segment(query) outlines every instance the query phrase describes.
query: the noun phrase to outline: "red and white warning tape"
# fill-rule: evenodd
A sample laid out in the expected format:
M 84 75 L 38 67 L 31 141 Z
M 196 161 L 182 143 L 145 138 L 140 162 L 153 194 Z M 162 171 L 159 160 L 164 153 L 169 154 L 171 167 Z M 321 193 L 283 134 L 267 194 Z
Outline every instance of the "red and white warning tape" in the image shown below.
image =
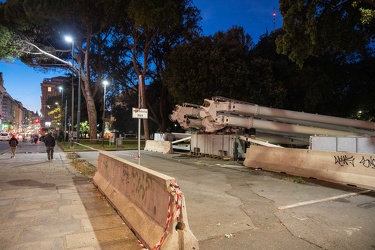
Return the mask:
M 165 238 L 167 229 L 168 229 L 172 215 L 173 214 L 174 218 L 179 218 L 179 217 L 181 213 L 181 203 L 182 205 L 181 197 L 181 193 L 180 188 L 177 184 L 176 180 L 174 180 L 174 182 L 170 184 L 170 192 L 168 204 L 168 210 L 166 224 L 164 230 L 163 235 L 159 241 L 152 249 L 153 250 L 159 250 Z M 172 213 L 171 212 L 171 196 L 173 196 L 176 208 L 176 209 L 175 213 Z M 142 250 L 147 250 L 147 248 L 138 240 L 139 245 L 142 247 Z

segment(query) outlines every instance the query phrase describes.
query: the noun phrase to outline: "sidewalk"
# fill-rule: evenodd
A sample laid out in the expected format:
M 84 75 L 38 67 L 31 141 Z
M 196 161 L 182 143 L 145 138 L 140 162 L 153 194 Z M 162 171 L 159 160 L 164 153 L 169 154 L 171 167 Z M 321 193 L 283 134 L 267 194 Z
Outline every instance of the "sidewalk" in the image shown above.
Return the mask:
M 64 152 L 56 147 L 53 161 L 49 162 L 43 144 L 20 143 L 14 160 L 10 158 L 10 152 L 5 152 L 0 157 L 0 249 L 36 249 L 40 250 L 49 249 L 128 249 L 126 250 L 141 249 L 136 238 L 112 207 L 95 187 L 91 180 L 82 175 L 71 165 Z

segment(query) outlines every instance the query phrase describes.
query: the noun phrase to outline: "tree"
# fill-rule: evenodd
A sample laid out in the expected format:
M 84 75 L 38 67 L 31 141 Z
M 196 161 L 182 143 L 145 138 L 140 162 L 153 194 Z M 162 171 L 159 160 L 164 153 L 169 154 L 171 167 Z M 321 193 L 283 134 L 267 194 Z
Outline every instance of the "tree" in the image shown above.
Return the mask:
M 353 6 L 353 2 L 348 0 L 331 0 L 327 1 L 309 0 L 280 0 L 280 11 L 283 16 L 283 28 L 284 33 L 277 38 L 276 43 L 278 52 L 287 55 L 293 61 L 302 67 L 307 58 L 325 55 L 334 55 L 341 58 L 344 61 L 354 61 L 359 60 L 362 56 L 374 52 L 371 43 L 374 39 L 374 19 L 368 24 L 364 24 L 361 20 L 362 16 L 359 10 L 362 7 L 366 9 L 374 9 L 374 3 L 370 1 L 357 1 L 356 9 Z
M 81 130 L 80 128 L 81 135 L 79 135 L 81 138 L 82 133 L 84 135 L 83 138 L 86 138 L 86 135 L 89 134 L 90 130 L 90 125 L 89 127 L 88 121 L 85 121 L 83 122 L 80 123 Z
M 355 117 L 358 119 L 371 119 L 375 113 L 373 102 L 375 90 L 374 89 L 375 72 L 372 70 L 375 58 L 373 57 L 366 57 L 361 60 L 356 62 L 344 61 L 339 57 L 327 54 L 323 56 L 310 58 L 305 61 L 303 69 L 299 67 L 289 60 L 287 56 L 276 53 L 275 41 L 282 31 L 280 30 L 262 37 L 258 43 L 251 52 L 251 66 L 252 70 L 251 81 L 255 83 L 254 88 L 249 95 L 253 98 L 252 102 L 259 104 L 285 109 L 343 117 Z M 358 115 L 359 110 L 362 111 L 360 118 Z M 254 95 L 254 92 L 260 94 Z
M 5 59 L 7 61 L 12 61 L 13 58 L 18 58 L 20 55 L 20 51 L 15 48 L 21 47 L 20 46 L 17 40 L 13 38 L 17 35 L 10 30 L 6 27 L 2 25 L 0 25 L 0 57 L 1 59 Z
M 369 24 L 375 17 L 375 9 L 371 9 L 366 7 L 360 7 L 358 8 L 362 15 L 361 20 L 363 24 Z M 360 3 L 365 3 L 373 7 L 375 7 L 375 1 L 373 0 L 361 0 L 357 1 L 354 1 L 352 5 L 353 5 L 354 8 L 357 8 Z
M 135 134 L 137 130 L 137 119 L 130 118 L 132 117 L 132 108 L 136 106 L 137 102 L 137 96 L 136 94 L 132 96 L 130 100 L 123 95 L 119 96 L 118 101 L 120 101 L 121 105 L 116 105 L 112 110 L 112 115 L 116 118 L 114 122 L 112 124 L 113 127 L 121 133 L 130 134 Z M 125 97 L 125 100 L 121 99 Z
M 163 80 L 166 82 L 171 95 L 176 102 L 185 102 L 201 104 L 205 98 L 210 98 L 213 96 L 222 96 L 237 99 L 242 99 L 248 94 L 251 89 L 249 61 L 249 53 L 253 46 L 252 38 L 244 32 L 243 28 L 239 27 L 234 27 L 225 33 L 219 32 L 212 36 L 197 38 L 190 43 L 184 44 L 173 49 L 169 55 Z
M 22 61 L 32 66 L 41 66 L 46 68 L 63 67 L 67 67 L 65 59 L 70 55 L 69 50 L 60 51 L 54 48 L 59 47 L 68 47 L 69 45 L 62 46 L 62 34 L 68 34 L 74 37 L 74 55 L 72 59 L 75 63 L 68 66 L 74 74 L 80 77 L 82 83 L 81 87 L 84 98 L 85 98 L 90 126 L 90 139 L 97 139 L 97 113 L 95 105 L 95 98 L 102 75 L 101 56 L 102 46 L 105 46 L 105 41 L 108 36 L 105 31 L 108 30 L 108 20 L 105 5 L 106 1 L 86 0 L 75 1 L 71 0 L 67 1 L 58 1 L 46 2 L 41 0 L 35 1 L 9 0 L 3 5 L 1 10 L 4 15 L 2 23 L 19 35 L 22 45 L 19 49 L 23 50 L 20 57 Z M 60 63 L 56 66 L 56 60 Z M 91 41 L 95 40 L 96 44 Z
M 163 60 L 158 61 L 152 61 L 157 51 L 157 47 L 163 48 L 163 52 L 167 53 L 169 48 L 196 34 L 198 15 L 198 11 L 192 4 L 190 0 L 177 1 L 171 0 L 152 1 L 150 0 L 131 0 L 129 3 L 117 0 L 115 9 L 123 13 L 127 13 L 126 16 L 119 15 L 118 24 L 122 32 L 122 41 L 124 45 L 128 50 L 127 56 L 131 57 L 134 75 L 128 78 L 134 83 L 140 78 L 138 87 L 139 93 L 139 107 L 149 109 L 150 119 L 157 122 L 161 119 L 165 119 L 166 115 L 159 112 L 148 102 L 146 82 L 154 81 L 155 77 L 159 77 L 159 82 L 161 83 L 160 79 L 163 65 Z M 149 126 L 148 122 L 145 118 L 143 121 L 145 138 L 149 139 Z M 159 103 L 164 103 L 166 96 L 165 88 L 161 93 L 163 100 Z M 162 121 L 159 125 L 163 126 Z
M 259 41 L 250 52 L 249 59 L 249 69 L 250 73 L 249 77 L 251 85 L 244 100 L 261 105 L 270 106 L 277 108 L 285 107 L 295 102 L 290 102 L 286 101 L 288 94 L 288 90 L 285 85 L 286 77 L 292 75 L 295 71 L 295 65 L 287 59 L 287 57 L 276 53 L 275 39 L 279 33 L 274 32 L 270 35 L 265 35 L 261 37 Z

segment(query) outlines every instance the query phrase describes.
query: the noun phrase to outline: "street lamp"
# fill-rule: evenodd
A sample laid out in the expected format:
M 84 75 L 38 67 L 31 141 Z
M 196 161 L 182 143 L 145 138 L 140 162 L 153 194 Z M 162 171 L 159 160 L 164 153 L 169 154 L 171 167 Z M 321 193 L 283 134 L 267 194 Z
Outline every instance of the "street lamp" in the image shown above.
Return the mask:
M 102 117 L 103 121 L 102 132 L 102 148 L 104 148 L 104 139 L 105 123 L 105 110 L 106 106 L 105 102 L 106 98 L 106 85 L 108 85 L 108 81 L 104 80 L 106 81 L 103 81 L 104 88 L 103 103 L 103 112 Z
M 60 85 L 58 88 L 62 94 L 62 101 L 60 107 L 61 119 L 60 123 L 61 121 L 61 124 L 63 124 L 63 103 L 64 105 L 63 99 L 64 101 L 63 94 L 63 89 Z M 65 131 L 63 131 L 63 135 L 64 135 Z M 63 129 L 61 125 L 61 127 L 62 131 Z
M 81 80 L 80 76 L 81 72 L 80 64 L 78 63 L 79 70 L 78 73 L 78 98 L 77 103 L 78 101 L 77 114 L 77 142 L 79 142 L 80 134 L 80 126 L 81 108 Z
M 58 102 L 55 102 L 56 108 L 54 108 L 55 111 L 57 107 L 58 109 L 60 106 Z M 56 126 L 59 126 L 59 122 L 61 121 L 57 121 L 56 124 Z M 61 113 L 61 109 L 60 107 L 60 111 Z
M 72 50 L 71 48 L 72 54 L 72 101 L 71 116 L 72 132 L 73 134 L 74 128 L 74 70 L 73 72 L 74 66 L 74 41 L 72 37 L 68 36 L 66 36 L 65 39 L 66 41 L 71 43 L 72 45 Z M 74 145 L 73 143 L 72 145 Z
M 63 114 L 64 112 L 64 119 L 62 115 L 61 119 L 63 124 L 64 124 L 63 137 L 63 141 L 67 140 L 66 139 L 66 109 L 67 107 L 65 106 L 64 110 Z M 63 87 L 60 86 L 59 88 L 62 94 L 62 98 L 61 111 L 64 104 L 64 91 Z

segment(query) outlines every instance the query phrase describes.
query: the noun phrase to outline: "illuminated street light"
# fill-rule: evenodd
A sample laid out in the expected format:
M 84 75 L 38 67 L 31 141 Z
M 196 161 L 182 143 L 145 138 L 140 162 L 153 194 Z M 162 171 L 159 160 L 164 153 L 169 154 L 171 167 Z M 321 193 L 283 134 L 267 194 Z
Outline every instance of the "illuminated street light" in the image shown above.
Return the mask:
M 72 66 L 71 64 L 72 70 L 72 103 L 71 114 L 71 118 L 72 134 L 74 130 L 74 73 L 73 69 L 74 63 L 74 42 L 73 38 L 69 36 L 65 36 L 65 39 L 66 41 L 71 43 L 72 45 L 72 50 L 71 48 L 72 56 Z M 73 143 L 72 145 L 74 145 Z
M 81 73 L 80 64 L 78 64 L 79 69 L 78 74 L 78 91 L 77 110 L 77 142 L 79 142 L 80 134 L 80 127 L 81 109 L 81 76 L 80 78 Z
M 109 84 L 107 80 L 103 81 L 104 88 L 103 101 L 103 112 L 102 117 L 103 121 L 102 132 L 102 148 L 104 148 L 104 139 L 105 123 L 105 112 L 106 106 L 105 102 L 106 98 L 106 86 Z

